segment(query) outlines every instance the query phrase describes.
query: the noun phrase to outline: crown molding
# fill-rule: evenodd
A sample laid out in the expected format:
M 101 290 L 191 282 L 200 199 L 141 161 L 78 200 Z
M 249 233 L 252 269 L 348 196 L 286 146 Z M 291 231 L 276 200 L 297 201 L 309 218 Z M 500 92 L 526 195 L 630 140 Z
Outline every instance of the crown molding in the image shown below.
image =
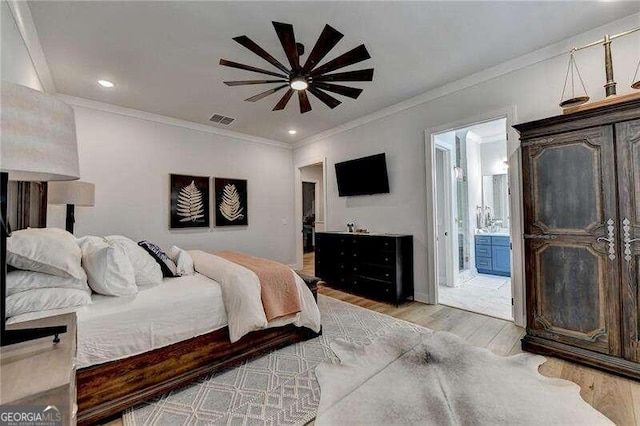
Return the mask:
M 48 93 L 55 93 L 56 91 L 53 79 L 41 44 L 38 35 L 27 1 L 11 0 L 6 0 L 17 27 L 25 44 L 26 48 L 44 91 Z
M 134 109 L 68 95 L 58 94 L 55 95 L 65 102 L 76 107 L 82 107 L 139 119 L 188 129 L 232 138 L 255 143 L 291 150 L 294 148 L 291 144 L 284 142 L 250 135 L 229 130 L 214 127 L 189 121 L 146 112 Z
M 640 12 L 631 15 L 603 25 L 513 59 L 426 92 L 422 94 L 395 104 L 373 113 L 363 116 L 351 121 L 311 136 L 293 144 L 294 150 L 378 120 L 384 119 L 389 116 L 469 88 L 513 72 L 568 53 L 571 48 L 579 44 L 579 39 L 593 37 L 597 38 L 606 33 L 609 27 L 623 25 L 628 22 L 635 26 L 640 18 Z

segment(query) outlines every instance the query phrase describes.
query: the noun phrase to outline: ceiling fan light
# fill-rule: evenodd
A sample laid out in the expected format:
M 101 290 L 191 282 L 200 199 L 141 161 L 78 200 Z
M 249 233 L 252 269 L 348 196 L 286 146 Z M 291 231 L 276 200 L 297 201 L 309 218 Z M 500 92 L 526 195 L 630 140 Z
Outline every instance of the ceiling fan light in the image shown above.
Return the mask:
M 308 88 L 308 84 L 306 80 L 302 77 L 298 77 L 293 79 L 290 82 L 290 86 L 292 89 L 300 91 L 300 90 L 304 90 Z

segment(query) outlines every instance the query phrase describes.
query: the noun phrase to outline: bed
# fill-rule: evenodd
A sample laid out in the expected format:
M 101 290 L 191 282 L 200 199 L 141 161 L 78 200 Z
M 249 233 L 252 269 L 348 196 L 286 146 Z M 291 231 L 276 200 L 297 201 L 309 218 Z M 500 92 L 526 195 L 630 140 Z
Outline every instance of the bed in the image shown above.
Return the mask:
M 204 375 L 227 368 L 259 354 L 320 335 L 311 329 L 294 325 L 292 319 L 275 321 L 262 330 L 250 332 L 235 343 L 231 343 L 226 312 L 220 285 L 210 278 L 196 273 L 195 275 L 166 279 L 158 286 L 142 290 L 136 296 L 112 297 L 93 295 L 93 305 L 84 306 L 76 310 L 78 326 L 77 379 L 78 423 L 92 424 L 117 414 L 127 408 L 186 384 Z M 302 299 L 315 298 L 318 279 L 303 276 L 304 280 L 297 280 Z M 42 315 L 36 313 L 13 317 L 10 322 L 15 323 L 35 319 Z M 52 311 L 50 315 L 64 312 Z

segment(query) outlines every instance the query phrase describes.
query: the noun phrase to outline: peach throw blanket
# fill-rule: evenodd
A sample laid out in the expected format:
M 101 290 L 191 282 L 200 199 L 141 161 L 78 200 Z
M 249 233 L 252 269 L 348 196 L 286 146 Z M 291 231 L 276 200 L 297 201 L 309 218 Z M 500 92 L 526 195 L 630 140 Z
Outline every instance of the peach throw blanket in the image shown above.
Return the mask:
M 235 263 L 252 271 L 257 275 L 260 282 L 261 290 L 261 298 L 267 321 L 271 321 L 278 318 L 282 318 L 294 315 L 300 312 L 301 308 L 299 296 L 293 272 L 290 268 L 277 262 L 232 251 L 213 252 L 213 254 Z

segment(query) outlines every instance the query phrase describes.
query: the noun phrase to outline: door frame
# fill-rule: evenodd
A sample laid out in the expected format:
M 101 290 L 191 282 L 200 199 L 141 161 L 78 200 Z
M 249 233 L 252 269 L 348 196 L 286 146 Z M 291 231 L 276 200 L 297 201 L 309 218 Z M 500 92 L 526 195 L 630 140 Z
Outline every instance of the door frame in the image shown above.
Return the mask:
M 323 157 L 305 161 L 298 164 L 294 167 L 295 178 L 294 195 L 294 232 L 296 244 L 296 258 L 295 269 L 302 269 L 303 263 L 302 210 L 302 181 L 301 168 L 316 165 L 322 165 L 323 169 L 323 182 L 317 184 L 321 184 L 323 189 L 323 198 L 322 196 L 323 206 L 322 210 L 326 230 L 327 214 L 327 161 L 326 157 Z M 318 186 L 316 186 L 316 195 L 319 191 Z
M 526 327 L 525 302 L 525 264 L 523 230 L 524 229 L 522 183 L 521 175 L 522 167 L 519 135 L 513 127 L 517 119 L 517 110 L 515 104 L 495 110 L 425 130 L 426 183 L 426 187 L 427 255 L 427 292 L 428 303 L 434 304 L 438 302 L 437 268 L 436 222 L 433 208 L 435 197 L 434 189 L 435 175 L 435 146 L 434 135 L 506 117 L 507 149 L 508 163 L 509 167 L 508 176 L 510 195 L 509 203 L 511 212 L 510 231 L 512 247 L 511 254 L 511 278 L 513 303 L 512 310 L 515 325 Z
M 453 218 L 454 212 L 452 203 L 454 198 L 453 195 L 453 170 L 451 166 L 453 161 L 452 148 L 434 141 L 434 154 L 438 151 L 442 152 L 444 158 L 445 166 L 449 166 L 444 171 L 445 176 L 444 187 L 444 228 L 448 234 L 448 238 L 444 240 L 445 244 L 445 251 L 448 255 L 446 258 L 446 265 L 445 278 L 448 285 L 452 284 L 456 278 L 453 253 L 457 250 L 457 241 L 452 237 L 457 234 L 454 230 L 454 223 Z M 436 223 L 436 232 L 437 234 L 437 227 L 438 197 L 434 196 L 434 207 Z M 435 177 L 434 184 L 437 185 L 437 170 L 434 166 L 434 174 Z M 440 277 L 439 265 L 436 268 L 436 279 Z M 436 248 L 438 248 L 439 238 L 436 234 Z M 436 253 L 436 264 L 439 264 Z M 435 156 L 434 158 L 434 164 L 435 166 Z

